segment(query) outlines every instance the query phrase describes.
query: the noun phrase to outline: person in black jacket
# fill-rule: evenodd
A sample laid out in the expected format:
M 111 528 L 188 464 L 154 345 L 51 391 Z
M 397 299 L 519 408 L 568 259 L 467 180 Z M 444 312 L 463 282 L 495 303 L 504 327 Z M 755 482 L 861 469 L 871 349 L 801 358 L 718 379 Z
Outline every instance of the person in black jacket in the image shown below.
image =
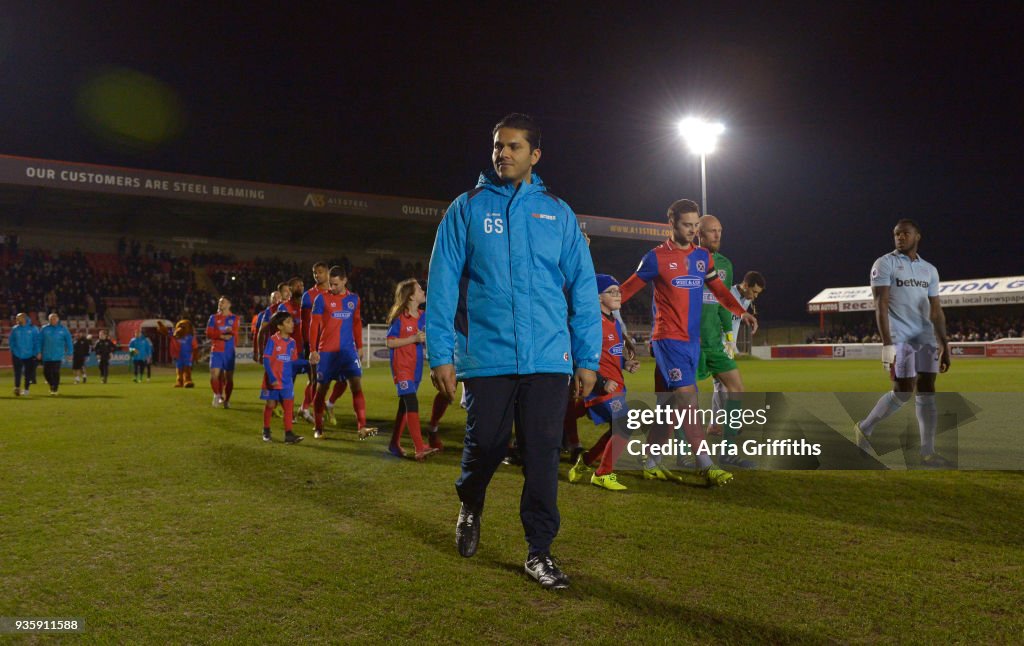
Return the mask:
M 98 358 L 99 368 L 103 384 L 107 383 L 109 374 L 109 366 L 111 355 L 116 349 L 115 343 L 110 340 L 106 330 L 99 330 L 99 339 L 94 348 Z
M 91 339 L 88 338 L 85 333 L 80 332 L 73 345 L 73 365 L 74 383 L 85 383 L 87 379 L 85 364 L 92 349 Z

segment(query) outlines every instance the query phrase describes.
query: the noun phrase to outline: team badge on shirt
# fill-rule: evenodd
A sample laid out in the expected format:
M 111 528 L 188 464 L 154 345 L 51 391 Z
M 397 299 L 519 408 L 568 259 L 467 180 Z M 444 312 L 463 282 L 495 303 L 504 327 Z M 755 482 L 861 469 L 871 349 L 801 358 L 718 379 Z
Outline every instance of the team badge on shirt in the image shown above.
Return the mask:
M 696 263 L 696 267 L 698 272 L 704 272 L 706 267 L 705 262 L 702 260 L 698 260 Z

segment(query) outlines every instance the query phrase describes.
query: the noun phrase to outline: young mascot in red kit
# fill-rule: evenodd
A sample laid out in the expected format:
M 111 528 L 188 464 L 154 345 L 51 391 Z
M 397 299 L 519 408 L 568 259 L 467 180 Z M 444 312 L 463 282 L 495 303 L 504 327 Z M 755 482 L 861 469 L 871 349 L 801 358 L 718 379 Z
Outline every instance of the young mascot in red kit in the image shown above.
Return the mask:
M 391 369 L 399 400 L 396 422 L 388 450 L 392 454 L 403 458 L 405 454 L 400 445 L 400 438 L 407 425 L 414 444 L 416 461 L 420 461 L 437 452 L 437 448 L 429 447 L 423 442 L 418 407 L 417 392 L 423 372 L 424 314 L 419 308 L 425 302 L 425 293 L 416 279 L 408 279 L 398 284 L 395 291 L 395 299 L 388 316 L 389 327 L 386 342 L 390 352 Z
M 260 396 L 266 403 L 264 410 L 263 439 L 266 443 L 271 441 L 270 425 L 275 407 L 279 401 L 284 410 L 285 443 L 296 444 L 304 439 L 293 432 L 293 420 L 294 386 L 293 377 L 294 365 L 299 359 L 295 340 L 290 337 L 295 327 L 293 318 L 288 312 L 279 312 L 270 317 L 269 326 L 277 332 L 268 339 L 263 351 L 264 376 Z

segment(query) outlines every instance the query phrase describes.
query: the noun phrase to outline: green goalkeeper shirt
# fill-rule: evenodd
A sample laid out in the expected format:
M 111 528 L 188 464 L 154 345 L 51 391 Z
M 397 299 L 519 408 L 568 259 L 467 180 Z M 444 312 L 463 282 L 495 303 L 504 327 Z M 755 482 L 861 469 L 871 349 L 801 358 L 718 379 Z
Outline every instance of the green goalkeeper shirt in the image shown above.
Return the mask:
M 700 340 L 702 348 L 721 349 L 723 345 L 723 333 L 731 331 L 732 327 L 732 313 L 719 304 L 713 293 L 705 286 L 703 290 L 703 302 L 700 331 Z M 718 252 L 713 252 L 712 256 L 715 268 L 719 277 L 727 288 L 731 288 L 733 281 L 733 267 L 730 260 Z

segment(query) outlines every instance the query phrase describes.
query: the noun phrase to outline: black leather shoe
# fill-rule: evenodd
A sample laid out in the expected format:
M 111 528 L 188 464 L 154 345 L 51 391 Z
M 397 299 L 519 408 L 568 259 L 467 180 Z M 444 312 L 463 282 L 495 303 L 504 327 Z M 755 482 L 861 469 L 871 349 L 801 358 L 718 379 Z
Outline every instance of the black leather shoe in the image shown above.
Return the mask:
M 463 502 L 460 510 L 456 527 L 456 541 L 459 554 L 464 557 L 471 557 L 477 552 L 480 536 L 480 519 L 482 509 L 475 509 Z
M 558 567 L 550 555 L 544 554 L 528 558 L 525 564 L 525 571 L 539 583 L 544 589 L 563 589 L 568 588 L 570 583 L 569 579 Z

